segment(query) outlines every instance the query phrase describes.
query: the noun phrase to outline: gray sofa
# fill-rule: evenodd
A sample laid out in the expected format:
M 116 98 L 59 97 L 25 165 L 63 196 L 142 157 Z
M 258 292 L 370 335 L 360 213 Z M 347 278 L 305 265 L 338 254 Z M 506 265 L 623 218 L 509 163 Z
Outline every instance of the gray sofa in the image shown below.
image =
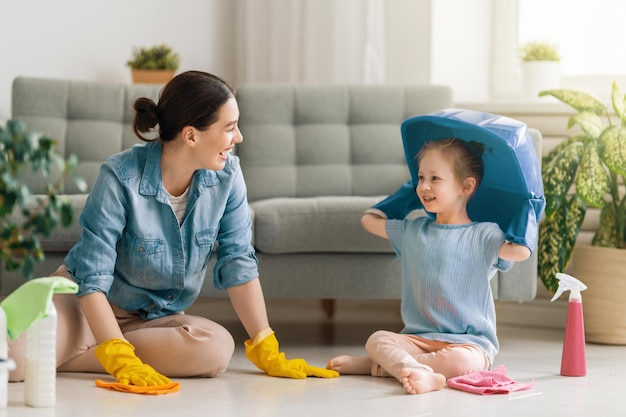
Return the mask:
M 246 180 L 253 217 L 253 242 L 256 249 L 263 288 L 267 298 L 289 297 L 331 299 L 355 298 L 396 299 L 400 297 L 401 268 L 387 241 L 366 233 L 360 226 L 360 218 L 364 210 L 395 190 L 409 178 L 400 137 L 400 123 L 408 117 L 453 107 L 450 88 L 442 86 L 320 85 L 259 84 L 241 86 L 237 93 L 240 110 L 240 126 L 245 141 L 236 148 Z M 14 80 L 12 94 L 12 117 L 23 119 L 30 130 L 40 131 L 57 139 L 60 150 L 66 155 L 74 152 L 82 162 L 78 170 L 91 186 L 102 162 L 110 155 L 138 143 L 130 128 L 133 99 L 141 95 L 157 99 L 161 87 L 152 85 L 131 85 L 19 77 Z M 491 281 L 496 300 L 532 300 L 536 293 L 536 255 L 504 274 L 499 274 Z M 71 228 L 58 230 L 43 242 L 46 259 L 36 266 L 36 275 L 47 275 L 56 269 L 81 232 L 76 221 Z M 0 294 L 6 295 L 24 281 L 17 272 L 0 271 Z M 79 192 L 74 184 L 68 182 L 65 188 L 79 215 L 86 195 Z M 212 272 L 210 267 L 201 296 L 225 296 L 213 287 Z M 541 134 L 532 129 L 535 142 L 540 148 Z M 41 193 L 43 184 L 33 183 L 34 190 Z

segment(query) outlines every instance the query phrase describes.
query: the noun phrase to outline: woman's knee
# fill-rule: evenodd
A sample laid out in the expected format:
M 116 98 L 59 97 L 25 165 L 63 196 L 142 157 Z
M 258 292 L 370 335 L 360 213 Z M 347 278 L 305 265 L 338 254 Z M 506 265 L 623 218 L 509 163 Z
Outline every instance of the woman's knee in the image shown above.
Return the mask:
M 231 360 L 235 350 L 235 343 L 231 334 L 223 327 L 221 334 L 217 337 L 209 355 L 209 362 L 212 362 L 214 366 L 210 366 L 205 375 L 208 377 L 214 377 L 226 370 Z
M 233 355 L 235 346 L 232 335 L 223 327 L 213 322 L 195 317 L 175 317 L 187 320 L 174 327 L 140 329 L 126 333 L 125 336 L 136 348 L 135 352 L 140 359 L 154 367 L 157 371 L 169 377 L 214 377 L 226 369 Z
M 194 348 L 189 362 L 197 362 L 190 371 L 192 373 L 198 372 L 198 376 L 205 377 L 215 377 L 226 370 L 231 360 L 235 350 L 235 343 L 231 334 L 224 327 L 218 326 L 206 331 L 210 332 L 210 336 L 202 339 L 203 343 L 197 344 Z M 187 326 L 183 326 L 183 330 L 189 332 L 195 332 Z M 191 358 L 196 358 L 195 361 Z

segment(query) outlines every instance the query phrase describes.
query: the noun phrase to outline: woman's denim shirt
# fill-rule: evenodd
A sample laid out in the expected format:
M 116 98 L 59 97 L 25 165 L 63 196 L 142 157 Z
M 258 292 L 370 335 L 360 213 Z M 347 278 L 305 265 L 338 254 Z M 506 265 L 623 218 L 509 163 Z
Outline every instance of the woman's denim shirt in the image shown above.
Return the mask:
M 217 262 L 213 272 L 215 288 L 222 289 L 245 283 L 258 277 L 257 261 L 251 242 L 251 217 L 247 199 L 245 184 L 237 156 L 229 155 L 224 170 L 196 170 L 190 187 L 185 219 L 180 227 L 163 187 L 160 166 L 162 144 L 155 142 L 136 146 L 113 156 L 103 164 L 89 195 L 80 218 L 82 233 L 79 240 L 66 257 L 65 264 L 79 286 L 78 297 L 97 292 L 104 292 L 112 304 L 129 311 L 137 311 L 147 320 L 182 311 L 189 307 L 197 297 L 202 286 L 212 251 L 216 245 Z

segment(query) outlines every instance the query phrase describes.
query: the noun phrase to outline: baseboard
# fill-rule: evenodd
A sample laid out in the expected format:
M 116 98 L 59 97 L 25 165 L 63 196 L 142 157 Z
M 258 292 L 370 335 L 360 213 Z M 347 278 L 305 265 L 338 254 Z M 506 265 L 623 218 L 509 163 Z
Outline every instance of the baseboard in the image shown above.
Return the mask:
M 530 301 L 521 303 L 511 302 L 496 302 L 497 321 L 499 325 L 508 325 L 530 327 L 534 327 L 564 329 L 567 311 L 567 299 L 561 299 L 551 303 L 549 299 L 540 298 Z

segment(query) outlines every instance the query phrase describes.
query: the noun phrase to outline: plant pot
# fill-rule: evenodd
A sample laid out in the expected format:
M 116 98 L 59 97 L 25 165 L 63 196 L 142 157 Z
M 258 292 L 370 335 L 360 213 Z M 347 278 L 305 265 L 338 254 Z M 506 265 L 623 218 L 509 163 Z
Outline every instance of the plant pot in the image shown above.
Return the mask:
M 134 83 L 151 84 L 165 84 L 173 78 L 175 74 L 175 70 L 146 70 L 132 69 L 132 78 Z
M 571 266 L 571 275 L 582 281 L 589 288 L 582 292 L 583 308 L 586 341 L 596 343 L 622 345 L 626 345 L 626 314 L 624 314 L 624 305 L 626 298 L 626 270 L 624 261 L 626 254 L 626 250 L 598 247 L 589 245 L 577 244 L 574 249 Z
M 531 100 L 538 100 L 540 91 L 560 88 L 560 83 L 561 79 L 560 74 L 560 62 L 556 61 L 529 61 L 523 63 L 523 85 L 525 98 Z

